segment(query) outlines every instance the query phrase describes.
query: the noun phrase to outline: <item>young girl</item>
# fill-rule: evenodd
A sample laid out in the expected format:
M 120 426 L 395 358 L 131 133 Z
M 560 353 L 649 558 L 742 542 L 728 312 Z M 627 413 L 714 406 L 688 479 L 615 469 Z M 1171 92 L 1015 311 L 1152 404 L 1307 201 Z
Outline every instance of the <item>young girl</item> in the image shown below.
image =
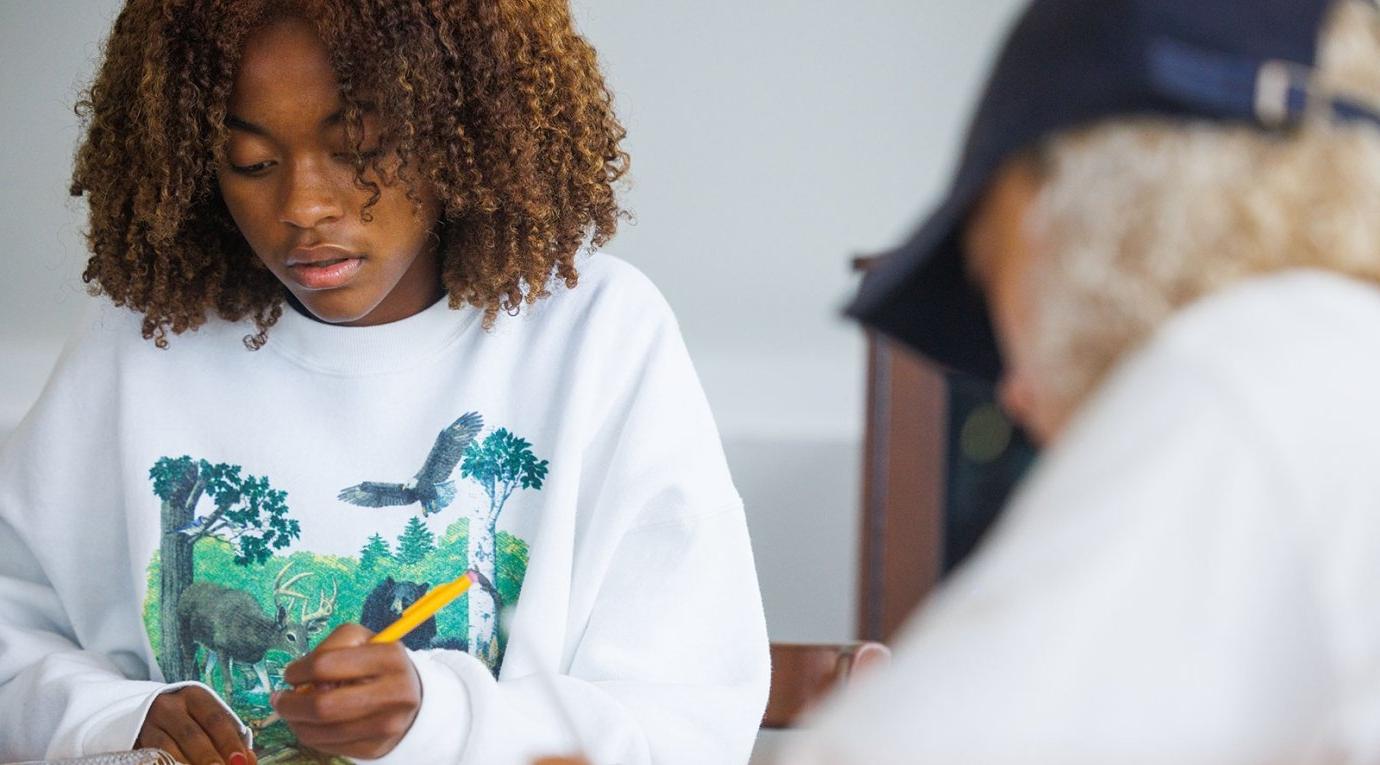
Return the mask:
M 117 20 L 83 111 L 89 122 L 72 185 L 90 204 L 88 284 L 103 300 L 0 459 L 0 761 L 157 746 L 188 763 L 313 762 L 332 756 L 402 763 L 514 763 L 580 750 L 594 763 L 744 763 L 765 701 L 768 671 L 764 620 L 743 516 L 708 409 L 670 311 L 653 286 L 627 263 L 583 251 L 610 238 L 620 213 L 611 188 L 627 169 L 618 125 L 590 46 L 574 32 L 565 0 L 475 0 L 453 3 L 130 0 Z M 366 641 L 430 589 L 469 570 L 476 586 L 398 644 Z

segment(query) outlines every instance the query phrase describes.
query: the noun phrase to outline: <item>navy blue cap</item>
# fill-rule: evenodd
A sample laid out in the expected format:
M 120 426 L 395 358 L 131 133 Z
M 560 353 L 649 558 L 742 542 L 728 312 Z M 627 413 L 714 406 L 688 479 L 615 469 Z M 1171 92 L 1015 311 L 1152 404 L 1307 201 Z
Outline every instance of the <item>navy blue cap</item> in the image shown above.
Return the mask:
M 995 381 L 1002 366 L 982 293 L 967 279 L 961 251 L 961 230 L 972 208 L 1003 161 L 1053 135 L 1115 117 L 1156 116 L 1251 123 L 1266 129 L 1289 129 L 1312 108 L 1308 87 L 1322 25 L 1332 0 L 1034 0 L 1011 31 L 970 126 L 959 169 L 947 197 L 911 239 L 870 268 L 848 314 L 948 367 Z M 1327 102 L 1338 119 L 1366 119 L 1380 123 L 1380 117 L 1355 103 Z

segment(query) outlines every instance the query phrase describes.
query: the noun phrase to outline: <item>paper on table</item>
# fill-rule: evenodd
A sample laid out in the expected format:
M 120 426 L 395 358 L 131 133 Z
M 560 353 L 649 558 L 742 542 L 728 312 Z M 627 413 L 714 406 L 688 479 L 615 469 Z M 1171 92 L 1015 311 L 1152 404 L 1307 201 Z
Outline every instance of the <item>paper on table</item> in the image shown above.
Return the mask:
M 68 759 L 41 761 L 29 761 L 21 763 L 12 763 L 8 765 L 180 765 L 177 760 L 163 750 L 154 748 L 147 748 L 131 751 L 106 753 Z

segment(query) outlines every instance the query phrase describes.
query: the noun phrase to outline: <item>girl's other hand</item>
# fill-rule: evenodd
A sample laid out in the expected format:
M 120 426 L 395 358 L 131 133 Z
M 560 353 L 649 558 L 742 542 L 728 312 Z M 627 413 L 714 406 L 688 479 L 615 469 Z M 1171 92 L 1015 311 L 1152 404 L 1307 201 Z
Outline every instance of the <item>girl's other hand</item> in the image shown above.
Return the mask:
M 163 750 L 181 762 L 191 765 L 256 765 L 257 760 L 241 739 L 241 725 L 210 692 L 200 687 L 190 686 L 175 691 L 158 695 L 149 709 L 135 744 L 135 748 L 155 747 Z
M 275 693 L 270 702 L 302 744 L 327 753 L 353 758 L 376 759 L 393 750 L 409 730 L 419 711 L 421 700 L 421 681 L 402 643 L 367 643 L 374 633 L 358 624 L 345 624 L 336 629 L 309 654 L 285 667 L 284 680 L 300 690 Z

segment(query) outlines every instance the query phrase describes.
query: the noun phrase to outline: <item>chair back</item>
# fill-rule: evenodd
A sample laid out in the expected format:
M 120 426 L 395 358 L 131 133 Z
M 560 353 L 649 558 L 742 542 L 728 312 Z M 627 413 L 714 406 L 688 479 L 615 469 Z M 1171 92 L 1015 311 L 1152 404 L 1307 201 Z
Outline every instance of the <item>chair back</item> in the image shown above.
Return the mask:
M 761 727 L 769 729 L 791 728 L 801 715 L 834 690 L 845 685 L 859 672 L 865 673 L 887 664 L 890 659 L 890 649 L 878 642 L 863 641 L 841 644 L 812 644 L 772 643 L 770 647 L 772 664 L 769 697 Z

